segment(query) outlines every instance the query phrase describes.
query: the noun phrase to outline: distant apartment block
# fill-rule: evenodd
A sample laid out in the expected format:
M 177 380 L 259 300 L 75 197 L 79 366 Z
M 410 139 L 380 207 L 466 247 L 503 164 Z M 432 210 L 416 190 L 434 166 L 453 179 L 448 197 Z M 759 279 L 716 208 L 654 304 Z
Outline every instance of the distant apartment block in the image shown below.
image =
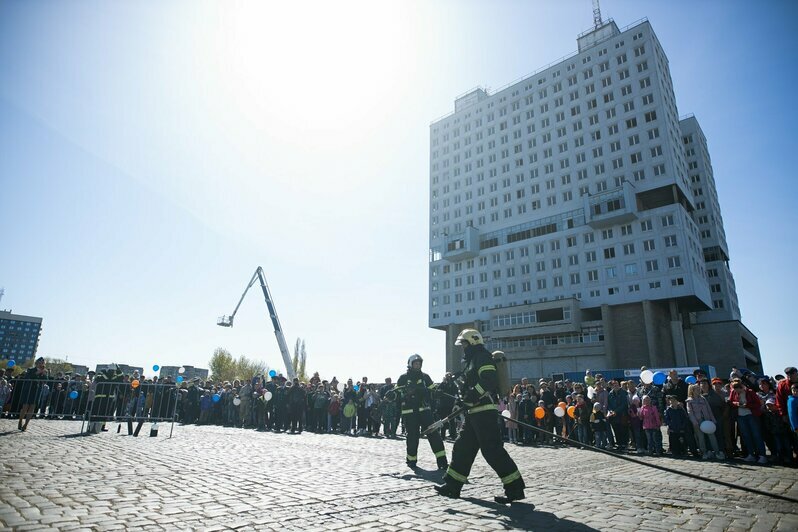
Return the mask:
M 15 314 L 8 311 L 0 311 L 0 358 L 14 361 L 18 364 L 22 364 L 36 357 L 37 350 L 42 329 L 42 318 Z
M 490 348 L 507 352 L 513 378 L 541 376 L 586 369 L 712 365 L 723 373 L 733 366 L 762 370 L 757 338 L 742 323 L 706 139 L 695 117 L 679 118 L 667 57 L 647 19 L 620 30 L 612 19 L 578 36 L 578 52 L 493 93 L 477 87 L 455 100 L 455 111 L 430 125 L 429 326 L 446 332 L 447 370 L 459 365 L 452 341 L 463 327 L 475 326 L 483 332 Z

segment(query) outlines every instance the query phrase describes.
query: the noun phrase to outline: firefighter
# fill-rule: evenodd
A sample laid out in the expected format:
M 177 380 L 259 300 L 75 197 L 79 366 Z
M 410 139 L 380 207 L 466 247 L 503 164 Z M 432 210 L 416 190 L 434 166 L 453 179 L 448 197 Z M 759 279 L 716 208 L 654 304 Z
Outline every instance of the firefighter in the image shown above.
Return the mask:
M 409 357 L 407 365 L 407 372 L 398 379 L 396 391 L 401 400 L 401 412 L 407 433 L 406 439 L 407 453 L 407 465 L 414 470 L 417 466 L 417 454 L 420 432 L 434 422 L 431 409 L 431 394 L 436 386 L 428 375 L 420 370 L 424 360 L 417 353 Z M 448 463 L 443 443 L 439 432 L 435 431 L 427 436 L 430 446 L 437 460 L 438 469 L 447 469 Z
M 492 355 L 485 347 L 481 334 L 475 329 L 464 329 L 457 338 L 455 345 L 462 346 L 464 351 L 463 384 L 461 394 L 466 411 L 465 422 L 455 443 L 452 453 L 452 461 L 444 477 L 444 484 L 435 486 L 436 491 L 441 495 L 453 498 L 459 498 L 462 486 L 466 482 L 476 455 L 480 450 L 487 463 L 495 470 L 504 485 L 504 496 L 495 497 L 496 502 L 504 504 L 523 499 L 525 484 L 515 463 L 504 448 L 498 421 L 498 411 L 494 398 L 498 388 L 497 369 Z

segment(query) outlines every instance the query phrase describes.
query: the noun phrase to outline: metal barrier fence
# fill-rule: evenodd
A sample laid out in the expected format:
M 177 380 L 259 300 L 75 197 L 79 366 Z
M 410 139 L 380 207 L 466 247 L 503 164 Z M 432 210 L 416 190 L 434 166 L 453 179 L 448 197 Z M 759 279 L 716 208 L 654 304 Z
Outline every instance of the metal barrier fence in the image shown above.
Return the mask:
M 82 421 L 80 431 L 98 432 L 101 425 L 110 422 L 128 423 L 128 432 L 133 434 L 132 425 L 137 424 L 136 436 L 144 422 L 171 422 L 170 437 L 173 431 L 179 393 L 175 384 L 159 384 L 132 382 L 90 382 L 86 380 L 42 379 L 30 379 L 16 378 L 9 381 L 5 388 L 0 388 L 0 405 L 4 414 L 11 416 L 20 416 L 50 419 L 77 420 Z

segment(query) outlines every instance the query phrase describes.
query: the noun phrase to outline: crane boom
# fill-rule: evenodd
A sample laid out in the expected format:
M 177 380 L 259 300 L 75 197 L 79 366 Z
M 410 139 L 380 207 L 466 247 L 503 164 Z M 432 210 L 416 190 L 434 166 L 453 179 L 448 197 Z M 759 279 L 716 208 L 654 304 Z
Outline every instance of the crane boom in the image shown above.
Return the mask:
M 267 284 L 262 267 L 259 266 L 256 270 L 243 293 L 231 316 L 222 316 L 217 321 L 217 325 L 227 327 L 232 327 L 234 318 L 249 289 L 254 285 L 256 281 L 259 281 L 262 289 L 279 347 L 289 378 L 293 380 L 296 376 L 288 349 L 285 340 L 280 322 L 276 312 L 276 309 Z

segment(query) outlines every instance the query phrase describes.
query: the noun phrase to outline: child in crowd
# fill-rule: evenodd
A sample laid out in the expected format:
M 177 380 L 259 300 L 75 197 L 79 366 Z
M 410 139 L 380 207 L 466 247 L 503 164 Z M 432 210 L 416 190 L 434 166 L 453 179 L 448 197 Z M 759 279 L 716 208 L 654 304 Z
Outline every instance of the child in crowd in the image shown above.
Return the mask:
M 642 421 L 639 415 L 640 404 L 640 400 L 637 396 L 633 396 L 630 403 L 629 412 L 630 433 L 631 433 L 636 451 L 639 454 L 645 451 L 646 447 L 646 440 L 643 434 L 642 425 Z
M 672 455 L 676 457 L 680 457 L 686 455 L 689 447 L 691 447 L 687 432 L 689 419 L 687 413 L 683 408 L 675 395 L 670 395 L 666 397 L 668 404 L 664 414 L 665 422 L 668 427 L 669 449 Z
M 607 447 L 607 422 L 603 411 L 602 406 L 598 401 L 593 406 L 593 411 L 591 415 L 590 420 L 594 436 L 594 442 L 596 447 L 603 449 Z
M 790 442 L 789 426 L 779 414 L 775 397 L 768 397 L 765 402 L 765 409 L 763 413 L 763 424 L 768 432 L 772 436 L 774 445 L 771 460 L 786 463 L 790 462 L 792 457 L 792 449 Z
M 798 432 L 798 384 L 792 384 L 791 389 L 791 394 L 788 398 L 787 405 L 787 413 L 791 428 L 794 432 Z
M 383 429 L 384 433 L 387 438 L 396 438 L 396 426 L 397 408 L 396 401 L 392 401 L 385 399 L 382 403 L 382 413 Z
M 199 424 L 204 424 L 208 423 L 209 419 L 208 420 L 212 406 L 212 399 L 210 390 L 206 390 L 200 401 L 200 408 L 201 410 L 200 415 Z
M 579 394 L 577 397 L 574 413 L 574 417 L 576 424 L 577 438 L 580 443 L 586 444 L 590 444 L 590 429 L 589 427 L 592 409 L 587 403 L 583 395 Z
M 687 409 L 688 415 L 692 425 L 694 434 L 704 460 L 713 458 L 724 459 L 725 455 L 719 449 L 717 440 L 714 433 L 705 434 L 700 428 L 702 423 L 706 421 L 711 421 L 717 427 L 717 421 L 713 413 L 710 405 L 707 399 L 701 394 L 701 388 L 699 384 L 692 384 L 688 386 Z M 708 450 L 706 444 L 708 438 L 712 451 Z
M 652 405 L 652 401 L 650 395 L 645 395 L 642 399 L 642 406 L 638 414 L 642 422 L 642 427 L 645 433 L 647 442 L 648 454 L 658 456 L 662 454 L 662 437 L 660 428 L 662 424 L 660 416 L 656 407 Z
M 737 380 L 732 383 L 732 389 L 729 395 L 729 402 L 736 411 L 738 428 L 748 453 L 743 461 L 752 462 L 757 461 L 761 464 L 767 464 L 765 446 L 760 427 L 762 411 L 760 399 L 754 391 L 746 387 L 741 381 Z M 758 459 L 753 455 L 754 450 L 758 455 Z

